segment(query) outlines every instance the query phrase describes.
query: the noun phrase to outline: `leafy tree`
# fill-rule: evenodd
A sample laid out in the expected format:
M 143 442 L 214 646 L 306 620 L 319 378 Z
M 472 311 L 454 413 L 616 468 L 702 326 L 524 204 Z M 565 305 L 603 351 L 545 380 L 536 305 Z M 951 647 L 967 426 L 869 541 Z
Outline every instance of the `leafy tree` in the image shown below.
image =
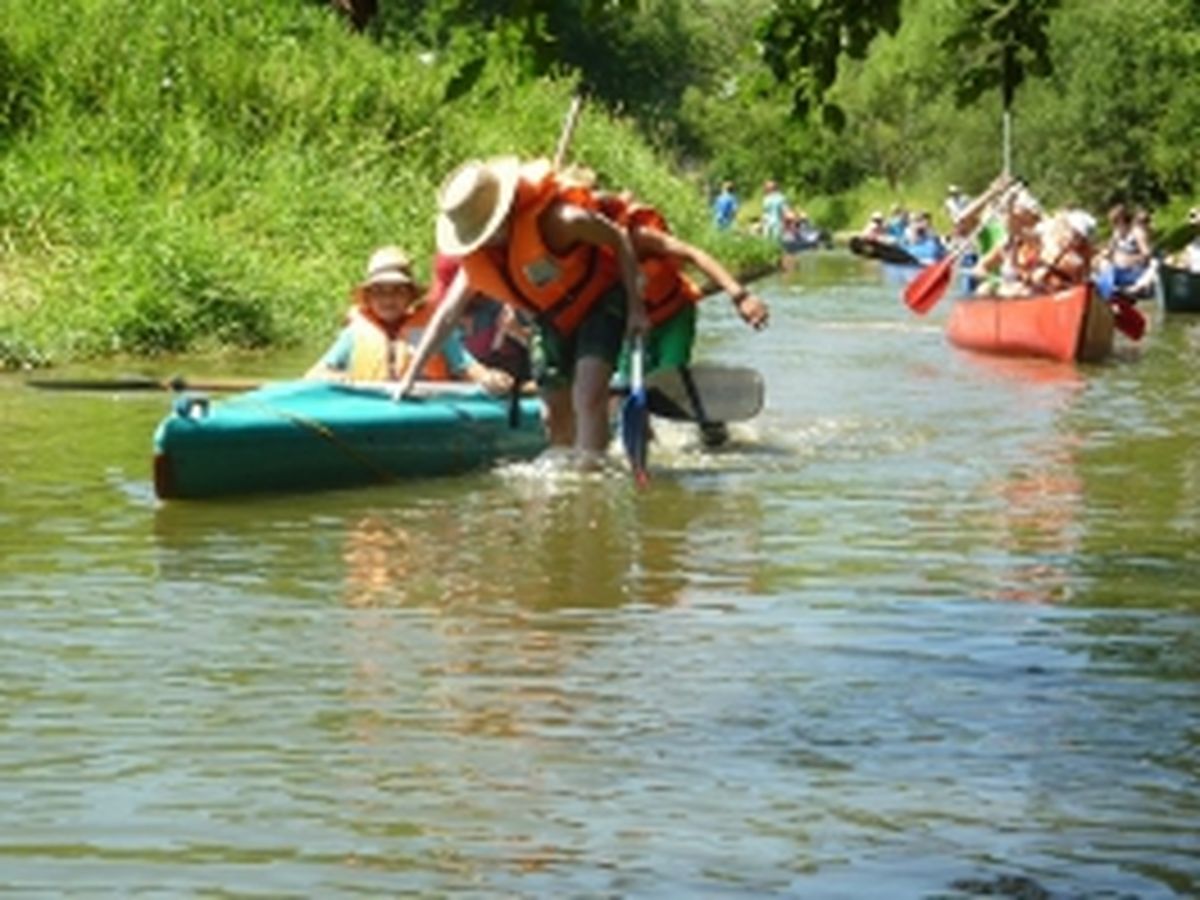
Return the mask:
M 945 42 L 945 46 L 961 63 L 959 78 L 955 81 L 955 96 L 961 106 L 976 101 L 985 91 L 1000 87 L 1004 109 L 1010 109 L 1015 91 L 1028 75 L 1046 77 L 1053 72 L 1048 31 L 1051 13 L 1061 5 L 1061 0 L 959 0 L 961 20 Z
M 777 79 L 790 87 L 794 111 L 802 118 L 815 108 L 821 109 L 825 123 L 836 130 L 844 123 L 844 114 L 838 105 L 826 101 L 826 94 L 837 78 L 839 60 L 844 52 L 852 59 L 865 58 L 872 41 L 881 30 L 892 33 L 900 26 L 901 0 L 779 0 L 758 27 L 758 37 L 762 45 L 764 62 Z

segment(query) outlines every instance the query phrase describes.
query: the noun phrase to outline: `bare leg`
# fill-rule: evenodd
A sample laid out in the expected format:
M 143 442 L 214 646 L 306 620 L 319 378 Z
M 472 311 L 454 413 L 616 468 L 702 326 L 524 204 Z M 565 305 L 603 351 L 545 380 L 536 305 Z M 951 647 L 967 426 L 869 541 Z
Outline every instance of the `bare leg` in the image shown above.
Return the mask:
M 613 369 L 612 364 L 598 357 L 587 356 L 577 361 L 572 389 L 572 395 L 576 417 L 575 446 L 582 457 L 594 457 L 606 453 L 609 441 L 609 425 L 608 410 L 609 384 Z
M 546 429 L 551 447 L 573 447 L 576 433 L 571 389 L 565 386 L 550 389 L 542 388 L 541 396 L 546 416 Z

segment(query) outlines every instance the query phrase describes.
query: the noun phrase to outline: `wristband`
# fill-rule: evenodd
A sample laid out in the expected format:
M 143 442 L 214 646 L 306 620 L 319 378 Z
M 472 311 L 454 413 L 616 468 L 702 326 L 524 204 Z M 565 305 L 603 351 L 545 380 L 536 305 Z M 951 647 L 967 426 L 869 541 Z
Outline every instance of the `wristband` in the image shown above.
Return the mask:
M 740 305 L 744 300 L 748 298 L 750 293 L 744 286 L 730 297 L 735 304 Z

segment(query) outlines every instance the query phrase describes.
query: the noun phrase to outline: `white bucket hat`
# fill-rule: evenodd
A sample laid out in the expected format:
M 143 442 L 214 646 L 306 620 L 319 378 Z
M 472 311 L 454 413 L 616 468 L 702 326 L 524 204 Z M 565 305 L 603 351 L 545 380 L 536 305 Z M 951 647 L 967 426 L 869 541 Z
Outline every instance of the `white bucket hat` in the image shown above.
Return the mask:
M 406 254 L 397 246 L 384 246 L 374 251 L 368 261 L 364 279 L 355 288 L 353 292 L 356 298 L 361 302 L 367 289 L 373 286 L 387 284 L 396 284 L 414 286 L 416 283 L 411 270 L 411 262 Z
M 1065 217 L 1068 224 L 1073 232 L 1083 238 L 1091 240 L 1096 230 L 1096 219 L 1084 210 L 1074 209 L 1067 212 Z
M 439 189 L 436 234 L 437 247 L 440 252 L 455 256 L 467 255 L 488 241 L 502 225 L 510 210 L 515 196 L 521 163 L 516 156 L 504 156 L 485 161 L 471 160 L 461 165 L 449 174 Z

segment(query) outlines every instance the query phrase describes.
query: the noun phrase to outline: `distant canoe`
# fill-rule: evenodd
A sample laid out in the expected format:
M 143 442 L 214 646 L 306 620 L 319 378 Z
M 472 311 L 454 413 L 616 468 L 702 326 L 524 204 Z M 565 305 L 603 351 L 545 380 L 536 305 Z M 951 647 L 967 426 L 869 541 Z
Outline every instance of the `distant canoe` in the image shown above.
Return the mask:
M 1164 264 L 1160 265 L 1158 275 L 1161 285 L 1164 308 L 1168 313 L 1200 313 L 1200 273 Z
M 1110 353 L 1113 345 L 1114 316 L 1108 305 L 1095 294 L 1090 285 L 1081 285 L 1055 294 L 1012 298 L 970 297 L 957 300 L 950 314 L 946 328 L 947 338 L 955 345 L 969 350 L 1002 355 L 1039 357 L 1066 362 L 1075 361 L 1087 362 L 1101 360 Z

